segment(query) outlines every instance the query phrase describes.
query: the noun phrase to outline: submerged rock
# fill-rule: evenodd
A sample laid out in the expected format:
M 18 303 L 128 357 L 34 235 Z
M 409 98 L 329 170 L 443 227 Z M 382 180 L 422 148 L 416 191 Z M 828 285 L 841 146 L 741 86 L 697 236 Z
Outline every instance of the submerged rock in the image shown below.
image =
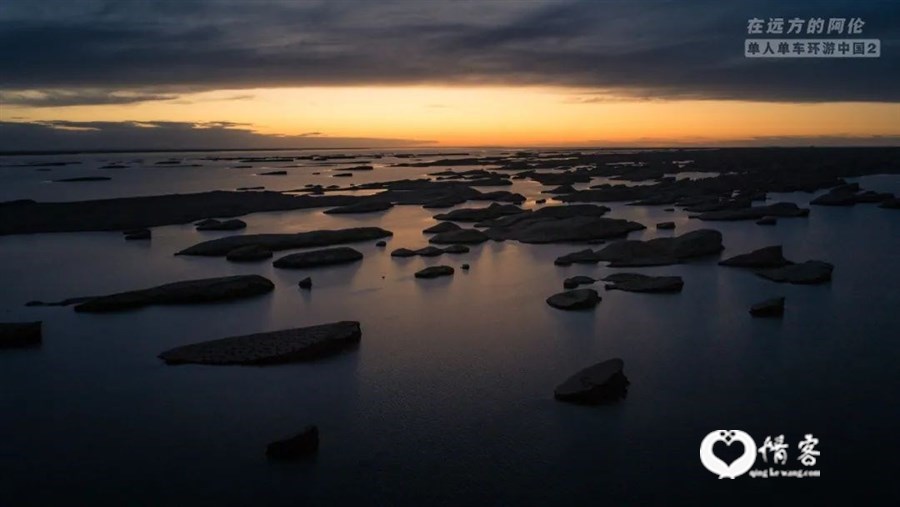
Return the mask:
M 237 219 L 231 219 L 222 221 L 215 219 L 207 219 L 196 224 L 196 230 L 201 231 L 221 231 L 238 230 L 246 228 L 247 224 L 243 220 Z
M 438 266 L 431 266 L 416 272 L 414 276 L 417 278 L 429 279 L 434 278 L 453 275 L 455 271 L 452 267 L 444 265 L 440 265 Z
M 800 284 L 818 284 L 830 282 L 834 265 L 823 261 L 814 260 L 810 260 L 805 262 L 797 264 L 793 264 L 778 268 L 765 270 L 757 272 L 758 276 L 777 282 L 783 283 Z
M 266 456 L 271 459 L 282 460 L 289 460 L 296 459 L 308 456 L 317 452 L 319 445 L 319 434 L 317 426 L 311 425 L 305 428 L 298 434 L 290 438 L 269 443 L 266 449 Z
M 336 353 L 359 342 L 361 337 L 360 323 L 351 320 L 313 326 L 224 338 L 178 347 L 161 353 L 158 357 L 168 364 L 247 365 L 268 365 L 311 360 Z
M 748 253 L 739 255 L 720 261 L 719 264 L 725 266 L 757 268 L 770 268 L 779 267 L 791 264 L 791 262 L 784 258 L 781 245 L 776 245 L 755 250 Z
M 366 241 L 391 236 L 392 232 L 376 227 L 363 227 L 357 228 L 334 230 L 321 230 L 291 234 L 250 234 L 224 237 L 200 243 L 176 253 L 176 255 L 224 256 L 236 248 L 249 245 L 256 245 L 267 248 L 272 251 L 303 248 L 327 246 L 336 244 Z
M 756 224 L 761 225 L 776 225 L 777 223 L 777 218 L 772 216 L 766 216 L 756 221 Z
M 247 245 L 235 249 L 226 254 L 226 259 L 235 262 L 248 262 L 268 259 L 273 256 L 273 251 L 259 245 Z
M 143 228 L 141 229 L 134 229 L 123 231 L 124 239 L 129 241 L 134 240 L 148 240 L 152 238 L 152 233 L 150 229 Z
M 766 300 L 752 305 L 749 311 L 750 314 L 755 317 L 781 317 L 784 312 L 785 297 L 779 297 Z
M 601 300 L 599 294 L 594 289 L 576 289 L 555 294 L 547 298 L 546 303 L 555 308 L 565 310 L 576 310 L 589 309 L 595 307 Z
M 681 292 L 684 284 L 681 276 L 651 276 L 635 273 L 616 273 L 603 278 L 604 281 L 612 282 L 604 287 L 608 290 L 620 290 L 632 292 L 648 292 L 652 293 L 661 292 Z
M 336 247 L 291 254 L 277 259 L 273 262 L 273 266 L 277 268 L 294 269 L 326 266 L 350 263 L 363 259 L 363 254 L 355 249 L 348 247 Z
M 326 210 L 324 213 L 329 214 L 352 214 L 376 212 L 387 210 L 393 207 L 392 203 L 386 201 L 370 200 L 360 202 Z
M 266 278 L 258 275 L 237 275 L 227 277 L 200 279 L 172 283 L 146 289 L 125 292 L 91 298 L 74 307 L 75 311 L 92 313 L 121 311 L 153 305 L 166 305 L 220 302 L 246 298 L 270 292 L 274 289 L 274 284 Z
M 628 378 L 623 374 L 624 363 L 622 359 L 614 358 L 594 365 L 579 371 L 554 389 L 554 396 L 557 400 L 582 404 L 601 404 L 618 402 L 627 396 Z
M 574 277 L 566 278 L 563 284 L 565 289 L 574 289 L 581 285 L 586 285 L 593 284 L 596 280 L 593 278 L 587 276 L 583 276 L 579 275 Z
M 35 346 L 40 344 L 42 340 L 42 321 L 36 321 L 33 322 L 0 323 L 0 349 L 7 348 Z

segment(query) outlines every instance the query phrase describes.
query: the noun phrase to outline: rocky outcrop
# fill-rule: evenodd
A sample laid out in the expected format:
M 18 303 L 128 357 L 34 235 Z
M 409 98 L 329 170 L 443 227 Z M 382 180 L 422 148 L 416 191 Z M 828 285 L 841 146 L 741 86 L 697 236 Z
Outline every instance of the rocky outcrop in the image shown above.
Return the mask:
M 805 208 L 800 208 L 794 203 L 781 202 L 766 206 L 746 207 L 713 211 L 702 213 L 694 217 L 706 221 L 725 221 L 748 220 L 757 220 L 761 218 L 769 216 L 774 217 L 804 217 L 809 215 L 809 209 Z
M 757 275 L 766 279 L 781 283 L 802 284 L 817 284 L 826 283 L 831 280 L 834 265 L 823 261 L 814 260 L 810 260 L 805 262 L 797 264 L 793 264 L 778 268 L 758 271 Z
M 237 275 L 227 277 L 200 279 L 172 283 L 146 289 L 125 292 L 90 298 L 74 307 L 75 311 L 93 313 L 123 311 L 154 305 L 170 305 L 220 302 L 246 298 L 268 293 L 274 289 L 274 285 L 270 280 L 258 275 Z
M 574 262 L 597 262 L 604 261 L 609 262 L 611 267 L 629 267 L 667 265 L 674 264 L 687 259 L 717 254 L 723 249 L 721 233 L 715 230 L 702 229 L 671 238 L 657 238 L 646 241 L 634 240 L 623 240 L 614 242 L 595 252 L 586 250 L 558 258 L 555 263 L 563 265 Z
M 440 265 L 438 266 L 431 266 L 416 272 L 414 276 L 417 278 L 428 279 L 446 276 L 452 276 L 455 271 L 452 267 L 444 265 Z
M 781 317 L 784 313 L 785 297 L 779 297 L 766 300 L 752 305 L 749 311 L 750 314 L 755 317 Z
M 363 259 L 363 254 L 355 249 L 348 247 L 336 247 L 309 251 L 290 254 L 275 260 L 272 265 L 277 268 L 292 269 L 298 269 L 327 266 L 343 264 L 355 262 Z
M 435 234 L 449 232 L 462 229 L 459 225 L 452 222 L 441 222 L 423 230 L 423 233 L 428 234 Z
M 755 268 L 774 268 L 792 264 L 783 256 L 782 245 L 776 245 L 755 250 L 749 253 L 739 255 L 720 261 L 719 264 L 725 266 Z
M 684 282 L 680 276 L 651 276 L 635 273 L 616 273 L 603 278 L 604 281 L 611 282 L 605 286 L 606 290 L 620 290 L 632 292 L 661 293 L 666 292 L 681 292 Z
M 42 322 L 38 321 L 34 322 L 0 323 L 0 349 L 7 348 L 27 347 L 40 345 L 42 340 Z
M 201 231 L 227 231 L 244 229 L 248 226 L 243 220 L 237 219 L 231 219 L 222 221 L 215 219 L 206 219 L 196 224 L 196 230 Z
M 587 276 L 583 276 L 579 275 L 574 277 L 566 278 L 564 281 L 563 285 L 565 289 L 574 289 L 582 285 L 586 285 L 593 284 L 596 280 L 593 278 Z
M 255 245 L 266 248 L 272 251 L 326 246 L 338 244 L 366 241 L 391 236 L 392 232 L 376 227 L 362 227 L 356 228 L 333 230 L 321 230 L 291 234 L 253 234 L 224 237 L 200 243 L 176 253 L 176 255 L 224 256 L 236 248 L 251 245 Z
M 584 369 L 571 376 L 554 390 L 554 396 L 557 400 L 581 404 L 606 404 L 618 402 L 627 396 L 628 378 L 623 374 L 624 363 L 622 359 L 614 358 L 594 365 Z
M 490 238 L 497 240 L 515 240 L 526 243 L 588 242 L 627 235 L 629 232 L 644 229 L 644 225 L 626 220 L 605 218 L 601 217 L 610 209 L 603 206 L 585 205 L 570 205 L 545 207 L 532 211 L 478 223 L 477 226 L 488 228 L 485 232 Z
M 574 289 L 555 294 L 547 298 L 546 303 L 555 308 L 563 310 L 577 310 L 590 309 L 596 306 L 601 300 L 599 294 L 594 289 Z
M 273 442 L 269 444 L 266 449 L 266 456 L 271 459 L 278 460 L 293 460 L 303 458 L 316 453 L 319 446 L 319 432 L 317 426 L 311 425 L 304 428 L 301 432 L 294 436 L 286 439 Z
M 828 192 L 812 200 L 809 204 L 832 206 L 852 206 L 859 203 L 876 203 L 886 201 L 894 198 L 893 194 L 887 193 L 880 193 L 872 191 L 862 191 L 858 183 L 853 183 L 835 187 Z
M 513 204 L 505 205 L 494 203 L 484 208 L 466 208 L 454 210 L 448 213 L 435 215 L 434 218 L 438 220 L 472 222 L 479 222 L 504 216 L 522 213 L 524 210 Z
M 233 262 L 250 262 L 268 259 L 273 256 L 273 252 L 267 248 L 259 245 L 248 245 L 246 246 L 238 247 L 226 254 L 226 259 Z
M 362 337 L 359 322 L 349 321 L 342 321 L 327 324 L 231 337 L 198 343 L 175 348 L 161 353 L 158 357 L 169 364 L 244 365 L 269 365 L 312 360 L 336 353 L 358 343 Z

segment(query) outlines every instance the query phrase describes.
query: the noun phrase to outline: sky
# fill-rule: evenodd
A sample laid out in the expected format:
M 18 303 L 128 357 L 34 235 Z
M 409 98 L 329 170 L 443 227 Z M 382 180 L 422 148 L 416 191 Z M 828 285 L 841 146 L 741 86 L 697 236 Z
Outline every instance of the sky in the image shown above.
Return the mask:
M 380 0 L 285 1 L 252 0 L 4 0 L 0 6 L 0 150 L 259 148 L 446 146 L 599 146 L 900 145 L 900 2 L 887 0 L 745 1 Z M 752 59 L 743 56 L 749 18 L 862 18 L 864 38 L 881 39 L 880 59 Z

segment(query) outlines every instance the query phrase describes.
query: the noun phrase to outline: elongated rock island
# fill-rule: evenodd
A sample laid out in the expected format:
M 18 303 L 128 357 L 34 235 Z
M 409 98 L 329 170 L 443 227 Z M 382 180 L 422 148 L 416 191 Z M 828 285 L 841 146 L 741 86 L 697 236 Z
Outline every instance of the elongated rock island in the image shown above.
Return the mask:
M 182 346 L 161 353 L 158 357 L 169 364 L 246 365 L 269 365 L 311 360 L 338 352 L 359 342 L 361 338 L 360 322 L 350 321 L 341 321 L 307 327 L 231 337 Z

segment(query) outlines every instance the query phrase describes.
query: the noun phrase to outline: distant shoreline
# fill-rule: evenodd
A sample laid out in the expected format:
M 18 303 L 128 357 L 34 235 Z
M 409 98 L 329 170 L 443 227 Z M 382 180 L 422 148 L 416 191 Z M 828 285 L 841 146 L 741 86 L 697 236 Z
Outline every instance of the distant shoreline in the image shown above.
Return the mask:
M 75 150 L 46 150 L 0 151 L 0 157 L 15 156 L 65 155 L 152 153 L 198 153 L 221 152 L 278 152 L 301 151 L 357 151 L 361 150 L 400 151 L 419 150 L 424 152 L 428 151 L 461 149 L 472 150 L 502 149 L 507 150 L 573 151 L 584 150 L 600 151 L 633 150 L 651 151 L 660 150 L 672 150 L 689 151 L 726 149 L 735 150 L 794 149 L 883 149 L 900 148 L 900 145 L 868 146 L 869 145 L 787 146 L 771 145 L 773 146 L 655 146 L 651 147 L 641 146 L 577 147 L 552 147 L 469 146 L 435 147 L 424 148 L 419 146 L 401 147 L 327 147 L 285 148 L 198 148 L 176 149 L 123 149 L 107 150 L 97 149 Z

